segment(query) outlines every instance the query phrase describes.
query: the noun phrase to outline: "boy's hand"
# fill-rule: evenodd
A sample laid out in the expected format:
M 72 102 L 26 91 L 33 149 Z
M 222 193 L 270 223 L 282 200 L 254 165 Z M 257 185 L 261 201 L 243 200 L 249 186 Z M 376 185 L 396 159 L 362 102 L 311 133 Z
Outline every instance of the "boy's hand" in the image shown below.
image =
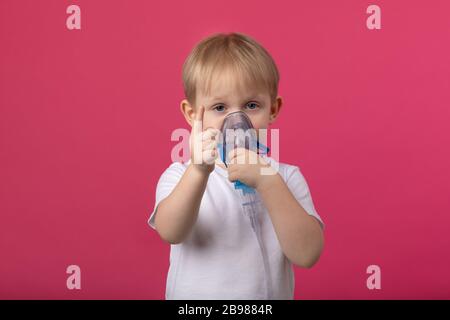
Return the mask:
M 228 171 L 228 179 L 232 182 L 238 180 L 250 187 L 257 189 L 263 181 L 267 181 L 272 174 L 264 175 L 261 173 L 263 168 L 269 168 L 271 165 L 255 152 L 244 148 L 237 148 L 232 150 L 228 154 L 229 158 Z
M 218 157 L 217 146 L 217 141 L 216 137 L 220 131 L 213 128 L 209 128 L 203 131 L 203 121 L 205 108 L 201 105 L 196 112 L 191 132 L 190 141 L 191 161 L 194 166 L 204 172 L 208 173 L 208 174 L 214 170 L 215 161 Z

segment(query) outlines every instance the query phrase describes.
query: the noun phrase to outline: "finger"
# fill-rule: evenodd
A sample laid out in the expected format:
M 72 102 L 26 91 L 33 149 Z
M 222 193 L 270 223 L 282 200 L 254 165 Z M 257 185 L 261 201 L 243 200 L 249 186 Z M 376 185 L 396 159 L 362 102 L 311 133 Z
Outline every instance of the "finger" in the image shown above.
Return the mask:
M 217 141 L 213 140 L 206 140 L 208 141 L 203 141 L 203 150 L 208 150 L 217 149 Z
M 228 158 L 230 161 L 236 156 L 236 152 L 235 150 L 237 149 L 232 149 L 232 150 L 228 152 Z
M 216 150 L 212 149 L 214 150 L 204 150 L 202 154 L 203 156 L 203 160 L 206 164 L 210 165 L 214 163 L 217 157 L 217 153 Z
M 232 159 L 233 163 L 238 164 L 248 164 L 248 163 L 247 159 L 246 154 L 240 154 L 236 156 Z
M 238 152 L 231 160 L 230 158 L 230 163 L 237 164 L 258 164 L 258 157 L 256 154 L 249 152 L 245 152 L 245 151 L 240 153 Z
M 214 128 L 213 130 L 214 132 L 214 136 L 216 139 L 216 140 L 220 137 L 221 131 L 222 130 Z
M 230 160 L 242 154 L 246 154 L 245 153 L 247 149 L 243 148 L 235 148 L 233 149 L 228 153 L 228 157 Z
M 203 105 L 199 106 L 196 112 L 194 117 L 193 128 L 193 133 L 197 135 L 198 134 L 200 134 L 203 130 L 203 121 L 205 109 Z
M 199 121 L 203 121 L 205 108 L 204 107 L 203 105 L 200 105 L 196 113 L 195 114 L 195 120 Z
M 207 128 L 202 134 L 202 139 L 203 141 L 208 140 L 212 140 L 218 133 L 217 129 L 211 128 Z
M 233 149 L 229 152 L 228 153 L 228 163 L 231 164 L 236 164 L 235 156 L 236 158 L 236 153 L 235 149 Z
M 246 160 L 250 164 L 258 164 L 259 160 L 259 158 L 258 154 L 250 150 L 247 150 L 249 151 L 245 154 Z

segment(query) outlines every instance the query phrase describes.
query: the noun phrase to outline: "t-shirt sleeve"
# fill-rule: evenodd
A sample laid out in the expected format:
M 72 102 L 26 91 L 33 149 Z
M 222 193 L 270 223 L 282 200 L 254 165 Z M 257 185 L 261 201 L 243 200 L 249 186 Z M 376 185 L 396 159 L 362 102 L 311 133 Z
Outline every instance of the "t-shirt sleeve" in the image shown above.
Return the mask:
M 148 220 L 148 224 L 154 229 L 156 229 L 155 224 L 155 217 L 157 210 L 158 204 L 165 198 L 170 194 L 180 180 L 184 173 L 186 169 L 184 165 L 178 162 L 174 162 L 164 171 L 159 180 L 156 188 L 155 201 L 154 208 Z
M 287 173 L 286 183 L 291 192 L 304 209 L 308 214 L 315 217 L 319 222 L 323 230 L 325 226 L 321 218 L 317 212 L 315 208 L 307 182 L 303 175 L 298 167 L 294 166 L 289 166 Z

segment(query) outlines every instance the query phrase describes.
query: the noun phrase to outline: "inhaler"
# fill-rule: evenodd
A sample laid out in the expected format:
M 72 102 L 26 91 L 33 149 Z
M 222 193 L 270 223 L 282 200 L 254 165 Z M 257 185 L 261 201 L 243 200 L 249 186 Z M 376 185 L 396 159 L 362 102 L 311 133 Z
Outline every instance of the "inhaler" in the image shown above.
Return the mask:
M 218 142 L 219 154 L 226 167 L 230 161 L 228 157 L 228 153 L 235 148 L 245 148 L 260 154 L 264 154 L 268 152 L 268 148 L 260 143 L 259 143 L 256 132 L 248 116 L 242 110 L 228 114 L 225 118 L 221 130 L 221 141 Z M 270 272 L 267 251 L 262 240 L 261 231 L 261 218 L 263 207 L 261 200 L 259 196 L 254 189 L 239 181 L 235 181 L 234 184 L 239 193 L 244 213 L 248 218 L 255 234 L 260 247 L 263 262 L 265 278 L 266 299 L 272 299 L 272 288 Z

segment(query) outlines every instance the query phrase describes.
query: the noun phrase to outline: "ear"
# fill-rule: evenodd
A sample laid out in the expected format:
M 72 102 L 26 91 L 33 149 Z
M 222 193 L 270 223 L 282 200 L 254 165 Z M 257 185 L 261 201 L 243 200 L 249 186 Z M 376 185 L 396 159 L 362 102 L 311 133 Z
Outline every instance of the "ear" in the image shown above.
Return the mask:
M 271 106 L 269 122 L 269 124 L 271 124 L 275 121 L 279 114 L 281 108 L 283 104 L 283 100 L 281 96 L 277 96 L 276 100 L 275 101 Z
M 195 112 L 194 108 L 189 102 L 187 99 L 183 99 L 180 104 L 180 110 L 188 123 L 192 128 L 192 126 L 195 114 Z

